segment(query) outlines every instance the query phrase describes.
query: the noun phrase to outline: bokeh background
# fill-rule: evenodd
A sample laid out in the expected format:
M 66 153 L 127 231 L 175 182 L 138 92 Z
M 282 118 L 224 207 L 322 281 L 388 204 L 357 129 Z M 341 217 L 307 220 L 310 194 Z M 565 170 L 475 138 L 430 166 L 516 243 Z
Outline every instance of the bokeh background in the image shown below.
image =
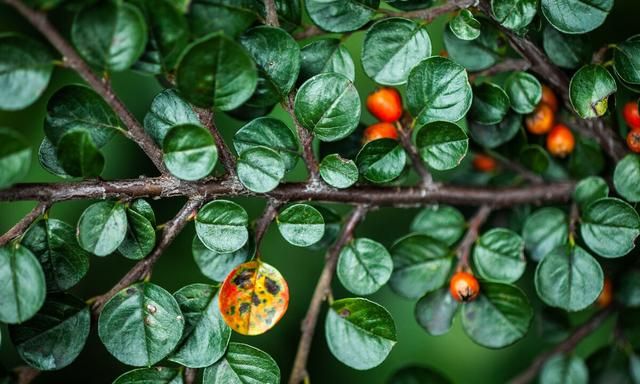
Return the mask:
M 385 287 L 369 298 L 387 307 L 397 325 L 398 342 L 388 358 L 382 365 L 368 371 L 356 371 L 339 363 L 328 350 L 323 331 L 325 305 L 315 337 L 308 367 L 312 383 L 384 383 L 398 368 L 413 364 L 431 367 L 443 373 L 455 383 L 498 383 L 505 382 L 528 365 L 537 353 L 552 346 L 539 338 L 537 314 L 527 337 L 510 347 L 500 350 L 490 350 L 474 344 L 464 333 L 457 319 L 448 335 L 433 337 L 424 332 L 414 318 L 414 302 L 399 297 Z M 272 225 L 261 246 L 264 260 L 278 268 L 290 284 L 291 300 L 288 312 L 278 325 L 267 334 L 255 337 L 244 337 L 234 334 L 232 340 L 251 344 L 271 354 L 280 366 L 283 381 L 288 377 L 295 354 L 300 333 L 300 325 L 323 264 L 323 252 L 292 247 L 281 238 L 276 227 Z M 54 73 L 49 89 L 39 101 L 25 110 L 17 112 L 0 112 L 0 125 L 12 128 L 27 136 L 32 144 L 34 159 L 26 182 L 58 182 L 62 181 L 41 168 L 37 160 L 37 149 L 44 135 L 42 128 L 47 98 L 63 84 L 82 82 L 72 71 L 58 68 Z M 130 368 L 121 364 L 105 350 L 93 329 L 84 351 L 72 365 L 60 371 L 42 374 L 34 383 L 108 383 Z M 194 235 L 193 224 L 189 224 L 160 260 L 151 280 L 172 292 L 187 284 L 198 282 L 211 283 L 199 271 L 191 254 L 191 241 Z M 155 175 L 154 169 L 136 145 L 118 136 L 105 149 L 106 165 L 103 179 L 133 178 L 143 175 Z M 408 232 L 410 222 L 419 208 L 405 209 L 382 208 L 369 214 L 356 233 L 358 237 L 370 237 L 387 246 Z M 109 289 L 135 263 L 117 255 L 106 257 L 92 257 L 89 273 L 72 292 L 83 299 L 88 299 Z M 639 32 L 640 0 L 617 0 L 613 11 L 604 25 L 591 34 L 596 48 L 607 42 L 620 41 Z M 154 78 L 133 72 L 113 74 L 113 87 L 137 117 L 142 120 L 153 98 L 162 88 Z M 364 74 L 360 62 L 360 54 L 364 33 L 358 32 L 350 36 L 345 42 L 356 64 L 356 84 L 363 100 L 375 86 Z M 0 202 L 0 231 L 4 232 L 34 206 L 33 202 Z M 0 4 L 0 32 L 18 31 L 42 40 L 15 12 Z M 61 202 L 52 208 L 50 216 L 75 224 L 80 214 L 92 201 Z M 6 325 L 0 325 L 2 340 L 0 347 L 0 368 L 10 369 L 22 364 L 9 339 Z M 184 203 L 184 199 L 176 198 L 152 202 L 159 223 L 169 220 Z M 581 344 L 576 353 L 586 356 L 607 341 L 609 322 L 604 328 Z M 218 126 L 229 144 L 234 133 L 244 123 L 220 113 L 216 117 Z M 429 26 L 434 55 L 442 49 L 441 32 L 448 18 L 441 17 Z M 261 199 L 237 199 L 255 220 L 265 206 Z M 535 297 L 531 280 L 533 268 L 530 264 L 527 273 L 519 284 L 531 298 Z M 56 14 L 56 21 L 64 33 L 68 35 L 69 15 Z M 351 297 L 337 280 L 333 285 L 335 298 Z M 271 114 L 290 124 L 290 117 L 278 106 Z M 299 179 L 305 175 L 301 161 L 289 179 Z M 577 324 L 589 315 L 589 311 L 571 316 Z M 373 123 L 373 118 L 363 109 L 363 123 Z M 349 211 L 347 206 L 333 205 L 341 213 Z M 534 299 L 534 305 L 539 308 L 539 301 Z

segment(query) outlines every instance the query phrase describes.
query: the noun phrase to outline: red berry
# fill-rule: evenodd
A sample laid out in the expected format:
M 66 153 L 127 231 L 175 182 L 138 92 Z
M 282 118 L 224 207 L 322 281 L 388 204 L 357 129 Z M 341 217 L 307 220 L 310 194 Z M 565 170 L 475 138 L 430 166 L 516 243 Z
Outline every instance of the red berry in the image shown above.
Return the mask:
M 401 97 L 398 91 L 393 88 L 381 88 L 369 95 L 366 102 L 368 110 L 378 119 L 383 122 L 394 123 L 403 115 L 403 110 Z
M 452 278 L 450 282 L 450 293 L 454 299 L 460 302 L 466 302 L 473 301 L 477 296 L 479 294 L 480 288 L 478 281 L 471 273 L 465 272 L 457 272 Z
M 547 133 L 553 127 L 555 116 L 552 107 L 547 104 L 542 103 L 537 106 L 535 110 L 525 118 L 525 124 L 528 131 L 533 134 L 537 135 L 541 135 Z
M 540 103 L 549 105 L 554 112 L 557 112 L 558 108 L 558 100 L 555 94 L 551 88 L 545 85 L 542 85 L 542 95 Z
M 546 141 L 547 149 L 553 156 L 560 157 L 565 157 L 571 153 L 575 146 L 575 139 L 570 129 L 565 124 L 556 124 L 549 133 Z
M 630 150 L 637 153 L 640 153 L 640 129 L 632 129 L 628 134 L 626 138 L 627 145 Z
M 473 159 L 473 165 L 475 169 L 481 172 L 492 172 L 496 169 L 497 165 L 495 159 L 487 155 L 483 154 L 476 154 Z
M 363 141 L 365 144 L 371 141 L 386 138 L 397 140 L 398 138 L 398 133 L 396 128 L 392 123 L 380 122 L 367 127 L 363 133 Z
M 638 109 L 638 105 L 635 101 L 630 101 L 625 104 L 623 108 L 623 115 L 627 125 L 633 129 L 640 129 L 640 114 Z

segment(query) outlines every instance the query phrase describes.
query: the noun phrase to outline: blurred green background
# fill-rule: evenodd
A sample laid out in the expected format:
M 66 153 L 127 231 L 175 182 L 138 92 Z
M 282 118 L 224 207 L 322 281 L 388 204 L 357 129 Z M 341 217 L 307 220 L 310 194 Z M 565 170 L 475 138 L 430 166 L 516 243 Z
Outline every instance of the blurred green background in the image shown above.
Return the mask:
M 399 341 L 383 365 L 368 371 L 355 371 L 339 363 L 329 352 L 323 334 L 324 313 L 317 330 L 308 366 L 312 383 L 383 383 L 400 367 L 415 364 L 432 367 L 442 372 L 456 383 L 502 383 L 526 367 L 537 353 L 552 346 L 539 338 L 537 316 L 527 337 L 514 345 L 501 350 L 490 350 L 476 345 L 467 338 L 457 320 L 448 335 L 431 337 L 419 327 L 413 316 L 414 302 L 398 297 L 385 287 L 369 298 L 386 307 L 395 319 Z M 323 264 L 323 253 L 294 247 L 284 241 L 273 224 L 261 246 L 264 260 L 278 268 L 290 284 L 291 300 L 288 312 L 279 324 L 265 335 L 254 337 L 233 336 L 233 340 L 248 343 L 264 350 L 273 356 L 280 366 L 283 381 L 288 377 L 295 353 L 300 332 L 300 325 Z M 27 182 L 58 182 L 62 181 L 43 170 L 37 162 L 37 149 L 44 135 L 42 127 L 47 98 L 62 85 L 81 81 L 70 70 L 56 69 L 47 93 L 33 106 L 18 112 L 0 112 L 0 125 L 12 128 L 27 136 L 32 144 L 34 157 Z M 35 383 L 108 383 L 130 368 L 119 363 L 108 353 L 93 330 L 87 345 L 76 362 L 61 371 L 42 374 Z M 191 241 L 195 231 L 190 223 L 156 265 L 152 280 L 172 292 L 189 283 L 210 281 L 199 272 L 191 254 Z M 154 169 L 136 145 L 119 136 L 105 149 L 107 164 L 103 179 L 133 178 L 143 175 L 155 175 Z M 408 232 L 409 224 L 417 209 L 398 209 L 384 208 L 370 213 L 356 232 L 358 237 L 370 237 L 388 246 Z M 133 265 L 133 261 L 113 255 L 103 258 L 93 256 L 89 273 L 72 292 L 85 300 L 105 292 Z M 153 98 L 161 89 L 155 79 L 132 72 L 113 74 L 114 89 L 141 121 Z M 590 35 L 596 47 L 606 42 L 616 42 L 640 32 L 637 16 L 640 12 L 640 2 L 636 0 L 618 0 L 606 24 Z M 357 32 L 345 40 L 356 64 L 356 84 L 363 100 L 375 86 L 363 73 L 360 63 L 360 53 L 364 32 Z M 0 203 L 0 231 L 4 232 L 34 206 L 33 202 Z M 17 31 L 42 39 L 15 12 L 0 4 L 0 32 Z M 75 224 L 81 212 L 91 201 L 57 203 L 51 210 L 51 216 Z M 0 348 L 0 363 L 6 370 L 22 364 L 8 337 L 6 326 L 0 325 L 2 344 Z M 152 202 L 160 223 L 170 219 L 184 203 L 183 199 L 176 198 Z M 233 134 L 243 123 L 219 113 L 216 118 L 218 126 L 229 143 Z M 446 20 L 443 16 L 429 26 L 434 54 L 442 49 L 441 33 Z M 578 354 L 585 356 L 606 341 L 606 328 L 580 346 Z M 259 216 L 265 204 L 261 199 L 240 199 L 253 219 Z M 520 284 L 533 299 L 531 279 L 533 268 L 531 264 Z M 334 280 L 334 297 L 339 298 L 351 296 Z M 290 124 L 290 118 L 278 106 L 272 114 Z M 303 166 L 300 162 L 290 179 L 299 179 L 305 175 Z M 68 19 L 62 18 L 61 31 L 68 34 Z M 373 118 L 363 110 L 363 123 L 373 123 Z M 582 313 L 574 316 L 577 323 L 589 314 Z M 348 206 L 333 206 L 341 212 L 348 212 Z

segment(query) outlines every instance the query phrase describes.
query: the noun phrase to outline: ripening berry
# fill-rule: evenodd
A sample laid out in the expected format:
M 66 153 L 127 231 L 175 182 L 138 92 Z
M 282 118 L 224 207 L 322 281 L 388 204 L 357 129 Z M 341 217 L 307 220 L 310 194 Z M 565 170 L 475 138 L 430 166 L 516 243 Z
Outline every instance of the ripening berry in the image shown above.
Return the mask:
M 363 133 L 363 143 L 367 143 L 376 140 L 386 138 L 397 140 L 398 138 L 398 133 L 396 128 L 393 124 L 385 122 L 380 122 L 367 127 Z
M 487 155 L 483 154 L 476 154 L 473 159 L 473 167 L 478 171 L 483 172 L 487 172 L 487 173 L 495 171 L 497 165 L 495 159 Z
M 479 294 L 480 288 L 478 281 L 471 273 L 465 272 L 456 272 L 453 276 L 450 282 L 450 292 L 454 299 L 460 302 L 466 302 L 473 301 L 477 296 Z
M 623 115 L 627 125 L 633 129 L 640 129 L 640 114 L 638 109 L 638 105 L 635 101 L 630 101 L 625 104 L 623 108 Z
M 565 157 L 571 153 L 575 146 L 575 138 L 571 131 L 566 125 L 559 123 L 553 127 L 553 129 L 548 134 L 546 142 L 547 149 L 553 156 L 560 157 Z
M 398 91 L 393 88 L 380 88 L 368 96 L 366 104 L 369 111 L 380 121 L 391 123 L 395 122 L 403 115 L 403 110 L 401 97 Z
M 609 277 L 605 277 L 603 288 L 596 302 L 597 306 L 601 308 L 604 308 L 609 306 L 613 300 L 613 285 L 611 280 Z
M 638 153 L 640 153 L 640 129 L 632 129 L 627 135 L 626 140 L 628 148 L 632 151 Z
M 525 124 L 529 132 L 533 134 L 540 135 L 544 134 L 550 131 L 553 126 L 555 117 L 552 109 L 549 105 L 541 103 L 537 106 L 535 110 L 525 118 Z
M 555 94 L 551 88 L 545 85 L 542 85 L 542 95 L 540 103 L 542 104 L 546 104 L 555 112 L 557 112 L 558 108 L 558 100 Z

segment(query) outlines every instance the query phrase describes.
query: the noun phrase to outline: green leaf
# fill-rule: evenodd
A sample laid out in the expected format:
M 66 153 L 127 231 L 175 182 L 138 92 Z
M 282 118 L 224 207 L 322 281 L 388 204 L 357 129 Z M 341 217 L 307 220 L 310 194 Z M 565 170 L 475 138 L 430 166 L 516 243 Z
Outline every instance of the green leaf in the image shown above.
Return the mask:
M 146 200 L 142 199 L 137 199 L 130 203 L 129 209 L 134 211 L 146 219 L 155 227 L 156 221 L 155 214 L 152 207 Z
M 233 269 L 240 264 L 251 259 L 255 253 L 255 245 L 251 237 L 241 248 L 233 252 L 225 253 L 216 252 L 211 250 L 204 245 L 196 234 L 192 242 L 192 252 L 194 259 L 200 270 L 206 277 L 218 282 L 222 282 Z
M 379 0 L 305 0 L 306 10 L 314 24 L 327 31 L 332 32 L 346 32 L 353 31 L 361 27 L 373 18 L 379 5 Z
M 535 284 L 538 295 L 546 304 L 569 311 L 578 311 L 586 308 L 596 300 L 602 290 L 604 278 L 602 269 L 599 264 L 589 253 L 577 246 L 572 247 L 567 245 L 563 245 L 556 248 L 545 256 L 537 266 L 535 274 Z
M 525 244 L 525 248 L 534 261 L 540 261 L 550 252 L 557 247 L 567 243 L 569 231 L 568 226 L 568 219 L 566 215 L 562 210 L 552 207 L 546 207 L 540 209 L 529 215 L 523 225 L 522 234 Z
M 363 298 L 349 298 L 333 301 L 325 321 L 325 337 L 330 350 L 335 357 L 345 365 L 358 370 L 366 370 L 377 366 L 383 362 L 391 351 L 396 342 L 396 328 L 392 317 L 385 308 L 373 302 Z
M 154 97 L 150 109 L 145 116 L 144 121 L 144 129 L 154 140 L 157 144 L 161 146 L 168 131 L 175 125 L 192 124 L 201 124 L 197 114 L 187 102 L 173 89 L 166 89 Z
M 581 178 L 594 175 L 601 173 L 604 168 L 605 162 L 604 156 L 600 145 L 595 141 L 579 135 L 576 139 L 576 144 L 574 150 L 569 159 L 569 168 L 571 175 L 577 178 Z
M 78 242 L 83 249 L 98 256 L 107 256 L 117 249 L 124 239 L 127 233 L 127 220 L 125 207 L 122 203 L 111 201 L 102 201 L 91 205 L 85 209 L 80 218 L 77 225 L 77 236 Z
M 311 131 L 322 141 L 334 141 L 339 140 L 351 134 L 356 128 L 360 120 L 361 104 L 357 89 L 349 79 L 342 75 L 335 73 L 324 73 L 315 76 L 306 81 L 299 89 L 295 99 L 295 115 L 302 126 Z
M 520 72 L 515 72 L 506 80 L 505 87 L 510 100 L 512 109 L 520 114 L 525 114 L 533 112 L 538 104 L 539 104 L 542 96 L 542 90 L 540 82 L 532 75 L 528 73 L 518 71 Z
M 240 384 L 247 383 L 280 384 L 280 370 L 273 358 L 266 353 L 249 345 L 232 342 L 223 358 L 219 360 L 214 364 L 206 368 L 203 373 L 202 384 Z
M 123 241 L 118 248 L 118 251 L 124 256 L 130 259 L 139 260 L 145 257 L 154 249 L 156 240 L 155 225 L 155 219 L 151 220 L 145 216 L 145 212 L 140 212 L 137 206 L 133 204 L 126 210 L 128 224 L 127 233 Z M 143 202 L 148 205 L 144 200 L 136 200 Z M 150 214 L 153 215 L 152 209 Z
M 451 19 L 449 24 L 449 28 L 454 35 L 459 39 L 464 40 L 473 40 L 479 37 L 481 33 L 480 29 L 481 25 L 479 21 L 475 19 L 472 13 L 468 9 L 464 9 L 460 11 L 460 13 Z
M 417 301 L 415 308 L 415 316 L 418 323 L 421 327 L 427 331 L 430 335 L 437 336 L 445 334 L 449 331 L 452 325 L 454 317 L 458 310 L 459 304 L 452 296 L 447 286 L 445 287 L 428 293 Z
M 640 219 L 637 212 L 628 204 L 622 200 L 611 198 L 602 198 L 590 204 L 582 214 L 581 220 L 580 231 L 583 239 L 587 246 L 601 256 L 611 258 L 624 256 L 634 248 L 634 243 L 635 239 L 640 233 Z
M 617 90 L 615 79 L 603 66 L 595 64 L 582 66 L 573 76 L 570 83 L 570 100 L 573 107 L 577 114 L 583 118 L 593 118 L 602 116 L 606 113 L 608 105 L 608 97 Z
M 509 111 L 502 121 L 497 124 L 487 125 L 480 124 L 473 122 L 469 122 L 468 127 L 469 132 L 474 141 L 486 148 L 493 149 L 513 139 L 522 128 L 522 116 L 516 113 Z
M 176 73 L 177 88 L 186 99 L 199 106 L 209 108 L 214 107 L 226 111 L 237 108 L 251 97 L 256 87 L 258 79 L 256 65 L 251 57 L 242 46 L 231 39 L 219 33 L 216 33 L 195 42 L 188 47 L 180 59 Z
M 378 84 L 389 85 L 397 85 L 406 83 L 409 73 L 414 66 L 427 57 L 431 56 L 431 42 L 425 25 L 420 25 L 412 20 L 394 17 L 383 19 L 373 24 L 366 34 L 362 49 L 362 63 L 365 73 Z
M 231 336 L 231 330 L 223 320 L 218 307 L 217 287 L 205 284 L 191 284 L 180 289 L 173 295 L 176 300 L 185 319 L 185 327 L 182 339 L 176 349 L 168 359 L 186 367 L 195 368 L 207 367 L 215 362 L 224 355 Z
M 9 324 L 21 323 L 31 318 L 40 308 L 45 300 L 46 290 L 45 276 L 39 262 L 29 249 L 18 244 L 10 244 L 0 247 L 0 292 L 0 321 Z
M 562 32 L 570 34 L 577 34 L 589 32 L 600 26 L 604 21 L 613 6 L 614 0 L 541 0 L 541 6 L 542 12 L 547 20 L 557 29 Z
M 464 216 L 454 207 L 446 205 L 431 205 L 422 209 L 414 218 L 410 227 L 412 232 L 419 232 L 442 242 L 449 246 L 451 246 L 459 240 L 466 230 L 467 226 Z
M 132 370 L 123 374 L 116 379 L 112 384 L 136 384 L 140 383 L 151 384 L 183 384 L 182 373 L 182 369 L 167 367 L 157 367 L 145 368 L 140 368 Z
M 357 182 L 359 174 L 357 166 L 352 160 L 343 158 L 338 154 L 331 154 L 324 157 L 320 164 L 319 170 L 322 178 L 325 182 L 333 187 L 341 189 L 348 188 Z
M 364 238 L 358 238 L 349 243 L 341 250 L 337 266 L 337 276 L 344 287 L 351 292 L 358 295 L 369 295 L 374 293 L 380 289 L 389 279 L 391 275 L 393 267 L 393 262 L 389 253 L 383 245 L 370 239 Z
M 89 268 L 89 254 L 78 245 L 75 235 L 75 228 L 65 222 L 54 219 L 46 219 L 39 221 L 32 225 L 22 239 L 22 244 L 30 250 L 38 259 L 43 269 L 48 291 L 52 292 L 68 290 L 77 284 L 85 275 Z
M 626 307 L 640 307 L 640 271 L 636 269 L 628 270 L 620 277 L 619 285 L 616 291 L 616 300 Z
M 195 219 L 195 226 L 198 237 L 207 248 L 219 253 L 228 253 L 237 251 L 247 243 L 248 237 L 248 216 L 246 211 L 239 205 L 231 201 L 225 200 L 216 200 L 208 203 L 200 209 Z
M 565 34 L 546 24 L 543 31 L 543 47 L 545 52 L 551 61 L 558 66 L 569 69 L 573 69 L 589 62 L 591 58 L 592 51 L 590 42 L 586 35 L 575 35 Z
M 351 56 L 347 48 L 341 43 L 339 39 L 327 38 L 314 41 L 304 46 L 301 51 L 301 66 L 299 76 L 299 81 L 304 81 L 318 74 L 331 72 L 338 73 L 343 75 L 353 82 L 355 79 L 355 67 Z
M 247 29 L 258 17 L 258 5 L 256 1 L 252 0 L 191 0 L 188 14 L 187 14 L 190 27 L 193 34 L 198 37 L 204 36 L 210 33 L 221 31 L 226 35 L 234 38 Z
M 285 163 L 286 170 L 292 170 L 295 166 L 299 158 L 298 151 L 299 146 L 296 136 L 288 126 L 281 120 L 269 117 L 261 117 L 251 121 L 238 130 L 233 138 L 233 144 L 235 149 L 238 154 L 242 154 L 246 150 L 261 146 L 269 148 L 276 151 Z
M 420 128 L 416 135 L 415 139 L 421 158 L 432 168 L 438 170 L 446 170 L 454 168 L 458 166 L 466 155 L 468 148 L 468 138 L 464 131 L 457 125 L 446 121 L 437 121 L 428 124 Z
M 0 35 L 0 66 L 2 70 L 0 74 L 0 110 L 19 110 L 27 107 L 32 104 L 40 97 L 47 87 L 53 70 L 53 58 L 48 49 L 38 41 L 19 35 L 6 33 Z
M 141 282 L 130 286 L 122 290 L 106 303 L 100 315 L 98 323 L 98 333 L 102 342 L 110 353 L 124 364 L 135 366 L 151 366 L 169 355 L 177 345 L 182 337 L 185 320 L 176 301 L 173 296 L 161 287 L 147 282 Z
M 540 373 L 540 383 L 560 383 L 587 384 L 589 381 L 589 373 L 586 365 L 583 359 L 575 355 L 556 355 L 549 358 L 544 364 Z
M 241 36 L 240 41 L 242 45 L 251 55 L 256 63 L 258 68 L 259 76 L 264 78 L 268 82 L 278 91 L 281 99 L 285 99 L 293 87 L 296 81 L 300 67 L 300 49 L 296 41 L 286 32 L 279 28 L 264 26 L 260 26 L 250 29 Z
M 528 331 L 533 316 L 533 312 L 528 299 L 518 287 L 506 284 L 486 282 L 481 285 L 481 291 L 477 299 L 462 306 L 462 327 L 473 341 L 488 348 L 503 348 L 514 343 L 524 337 Z
M 614 70 L 623 81 L 630 84 L 640 84 L 640 35 L 636 35 L 629 38 L 623 42 L 614 46 Z
M 527 145 L 522 148 L 520 152 L 520 160 L 524 166 L 536 173 L 542 174 L 547 170 L 549 166 L 551 161 L 547 152 L 539 145 L 534 144 L 532 145 Z
M 396 140 L 390 139 L 380 139 L 369 142 L 361 149 L 356 158 L 356 163 L 360 173 L 367 180 L 374 183 L 384 183 L 389 182 L 397 178 L 403 172 L 406 162 L 406 154 L 403 148 Z
M 434 5 L 435 0 L 387 0 L 386 3 L 391 6 L 400 10 L 409 11 L 428 8 Z
M 82 130 L 75 130 L 65 133 L 59 140 L 57 149 L 58 157 L 61 166 L 68 175 L 76 177 L 91 178 L 99 177 L 103 170 L 105 161 L 103 156 L 96 146 L 88 131 Z
M 335 240 L 339 234 L 342 223 L 342 218 L 333 210 L 320 205 L 314 205 L 314 207 L 322 214 L 325 225 L 325 229 L 324 234 L 321 240 L 310 246 L 309 245 L 309 249 L 315 251 L 320 250 L 324 250 L 332 244 Z
M 415 365 L 411 365 L 400 369 L 394 373 L 392 377 L 389 379 L 388 384 L 417 384 L 421 383 L 438 384 L 451 384 L 452 382 L 441 374 L 430 368 Z M 414 0 L 408 0 L 405 2 L 409 3 Z M 395 0 L 398 1 L 406 1 L 404 0 Z M 387 1 L 387 3 L 391 3 L 391 1 Z
M 94 90 L 82 85 L 67 85 L 56 91 L 48 101 L 44 129 L 47 138 L 56 146 L 64 134 L 70 131 L 87 131 L 98 148 L 104 147 L 120 128 L 120 123 L 116 115 L 106 102 Z
M 420 126 L 437 120 L 450 121 L 458 121 L 465 115 L 471 106 L 472 98 L 472 92 L 466 72 L 463 67 L 448 59 L 436 56 L 424 60 L 415 66 L 410 72 L 407 87 L 407 106 L 410 113 L 414 116 L 416 125 Z
M 64 294 L 50 295 L 36 315 L 24 324 L 13 326 L 9 329 L 12 341 L 20 357 L 31 366 L 37 369 L 46 371 L 62 369 L 70 364 L 78 357 L 84 346 L 89 335 L 91 319 L 89 308 L 84 302 L 70 295 Z
M 616 191 L 629 202 L 640 202 L 640 156 L 633 154 L 628 154 L 616 165 L 613 180 Z
M 497 21 L 506 28 L 513 30 L 520 30 L 529 25 L 535 16 L 537 11 L 537 0 L 491 0 L 491 5 L 492 11 Z
M 460 39 L 454 35 L 450 28 L 445 27 L 443 34 L 444 46 L 447 51 L 450 58 L 470 71 L 479 71 L 495 65 L 503 54 L 502 39 L 498 30 L 493 27 L 491 21 L 479 17 L 480 24 L 480 33 L 479 37 L 473 40 L 464 40 Z
M 607 197 L 609 194 L 609 187 L 606 181 L 600 177 L 592 176 L 584 179 L 577 183 L 572 196 L 574 201 L 578 204 L 581 210 L 586 209 L 589 204 L 601 198 Z M 615 183 L 615 176 L 614 181 Z
M 249 190 L 258 193 L 266 193 L 276 188 L 284 176 L 285 172 L 285 164 L 281 156 L 275 151 L 267 147 L 260 146 L 243 151 L 237 161 L 237 171 L 240 182 Z
M 286 241 L 295 246 L 304 247 L 317 243 L 323 237 L 325 228 L 324 221 L 322 214 L 313 207 L 307 204 L 294 204 L 279 213 L 276 219 L 280 233 Z
M 473 102 L 469 111 L 469 118 L 477 123 L 485 125 L 496 124 L 503 120 L 509 110 L 510 104 L 510 99 L 506 92 L 499 86 L 492 83 L 486 82 L 479 85 L 474 88 Z
M 104 71 L 123 71 L 132 66 L 143 53 L 147 43 L 147 29 L 144 17 L 137 7 L 130 4 L 115 0 L 110 0 L 90 4 L 84 7 L 76 15 L 71 26 L 71 38 L 74 45 L 80 54 L 84 58 L 92 65 Z
M 403 297 L 415 299 L 420 297 L 441 287 L 445 284 L 453 263 L 453 254 L 446 244 L 424 234 L 412 234 L 404 237 L 395 242 L 391 248 L 391 256 L 393 260 L 393 272 L 389 284 L 392 290 Z
M 21 180 L 28 174 L 31 162 L 31 149 L 29 144 L 22 135 L 11 129 L 0 127 L 0 168 L 3 172 L 0 172 L 0 188 L 4 188 L 10 186 L 16 182 Z
M 525 270 L 526 266 L 526 261 L 524 257 L 524 242 L 520 236 L 514 232 L 510 230 L 502 228 L 494 228 L 481 236 L 475 246 L 473 252 L 473 256 L 474 264 L 480 276 L 488 280 L 506 283 L 511 283 L 516 281 L 521 277 Z
M 168 130 L 164 138 L 162 147 L 163 153 L 163 162 L 172 175 L 184 180 L 192 181 L 201 179 L 209 175 L 214 168 L 218 158 L 218 151 L 213 137 L 207 129 L 199 125 L 193 124 L 184 124 L 174 126 Z
M 46 136 L 41 143 L 38 152 L 38 156 L 40 164 L 45 170 L 57 176 L 64 178 L 70 178 L 71 176 L 66 173 L 60 164 L 57 153 L 57 149 Z

